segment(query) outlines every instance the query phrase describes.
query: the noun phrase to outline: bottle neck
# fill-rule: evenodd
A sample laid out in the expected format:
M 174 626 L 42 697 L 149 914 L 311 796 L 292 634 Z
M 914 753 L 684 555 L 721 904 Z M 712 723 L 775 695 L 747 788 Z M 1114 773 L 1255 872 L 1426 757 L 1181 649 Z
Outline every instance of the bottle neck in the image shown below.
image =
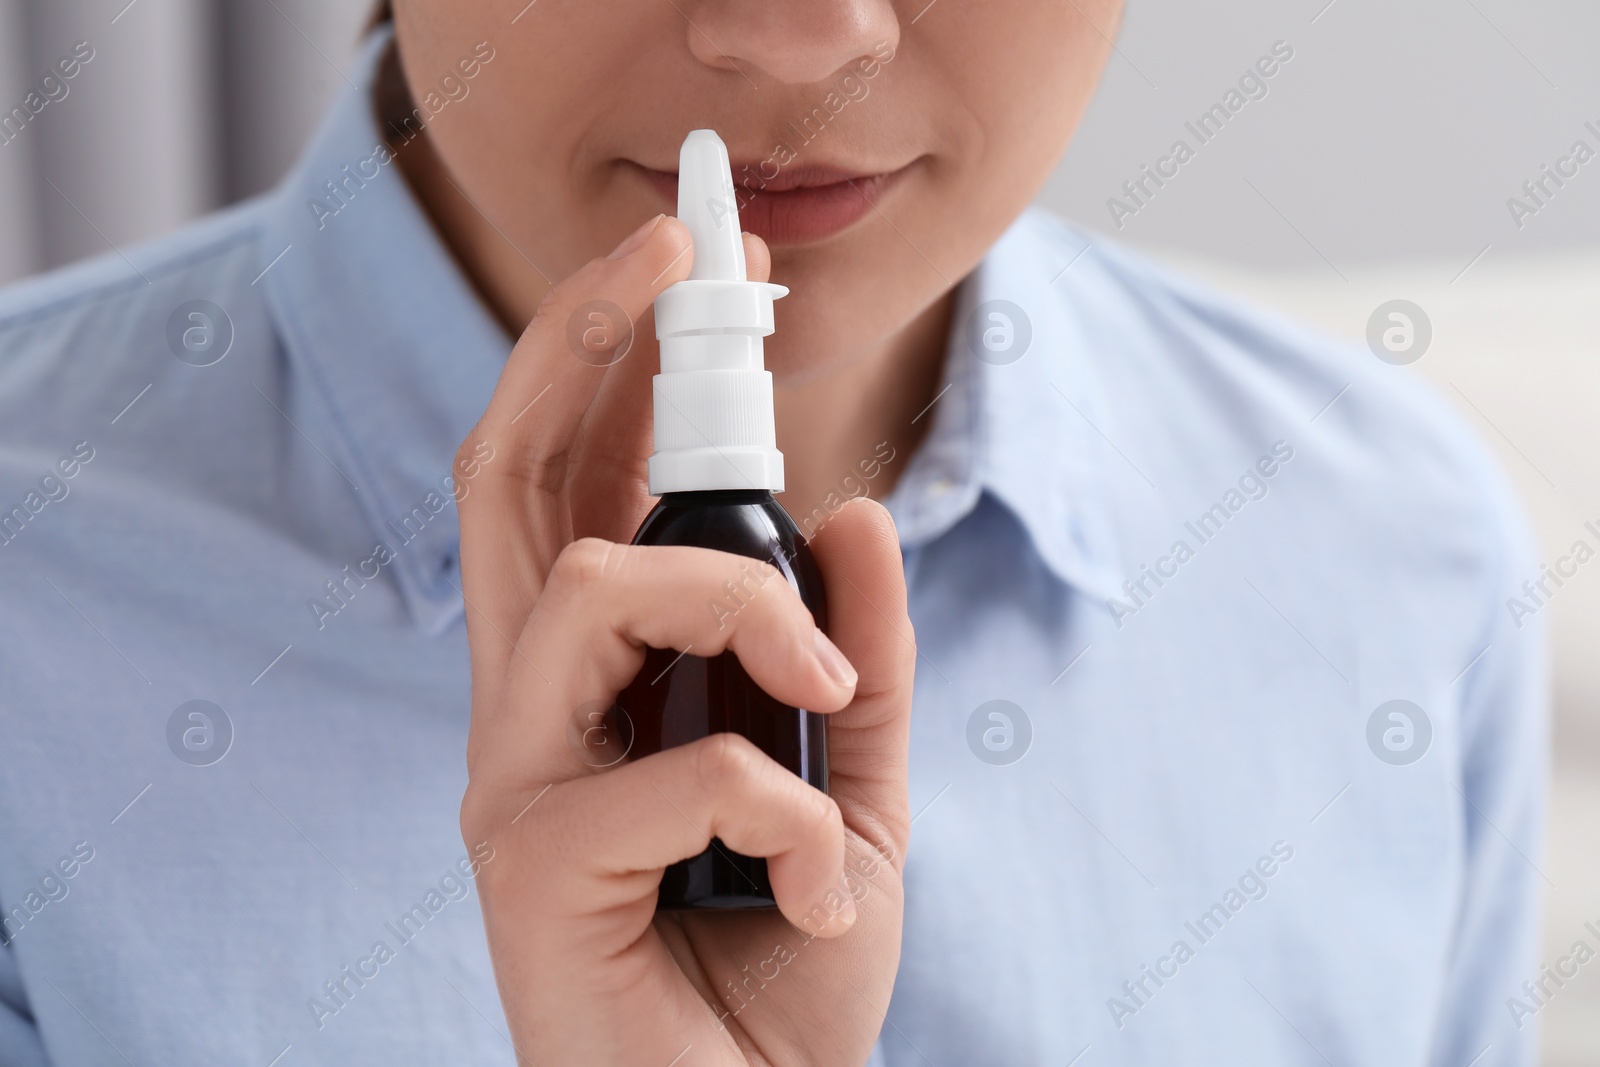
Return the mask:
M 661 505 L 667 507 L 691 507 L 760 505 L 775 501 L 774 493 L 765 489 L 712 489 L 669 492 L 660 496 Z

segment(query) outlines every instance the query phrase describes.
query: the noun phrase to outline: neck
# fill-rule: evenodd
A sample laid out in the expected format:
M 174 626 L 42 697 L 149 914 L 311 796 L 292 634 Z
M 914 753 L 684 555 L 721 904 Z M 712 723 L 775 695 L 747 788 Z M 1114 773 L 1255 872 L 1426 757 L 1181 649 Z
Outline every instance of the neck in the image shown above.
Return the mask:
M 513 338 L 520 335 L 548 291 L 560 277 L 552 265 L 539 264 L 515 244 L 498 222 L 485 216 L 451 174 L 433 144 L 427 128 L 409 137 L 396 137 L 400 119 L 410 114 L 414 105 L 399 64 L 397 48 L 391 43 L 379 65 L 374 90 L 374 111 L 386 141 L 410 187 L 442 239 L 491 312 Z
M 819 374 L 798 376 L 776 382 L 775 397 L 779 447 L 785 457 L 786 490 L 778 499 L 808 533 L 852 495 L 881 499 L 893 489 L 934 417 L 927 409 L 943 387 L 944 352 L 955 294 L 947 293 L 875 349 Z M 547 278 L 467 197 L 424 133 L 403 144 L 390 145 L 411 187 L 445 242 L 492 312 L 513 337 L 520 334 L 556 277 Z M 386 114 L 380 88 L 379 115 Z M 395 81 L 380 79 L 393 93 Z
M 849 497 L 865 495 L 881 500 L 896 484 L 934 418 L 928 407 L 943 387 L 944 354 L 954 296 L 947 293 L 876 350 L 867 353 L 843 366 L 792 385 L 779 380 L 775 393 L 779 447 L 785 457 L 786 491 L 778 498 L 808 532 L 816 527 L 817 508 L 831 514 Z M 810 527 L 802 517 L 812 517 Z

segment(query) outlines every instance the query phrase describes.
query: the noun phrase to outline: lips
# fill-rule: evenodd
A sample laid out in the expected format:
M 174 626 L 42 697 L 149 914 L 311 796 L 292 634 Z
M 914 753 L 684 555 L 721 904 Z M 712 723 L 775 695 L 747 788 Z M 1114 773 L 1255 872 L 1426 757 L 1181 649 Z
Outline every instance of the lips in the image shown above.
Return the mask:
M 828 165 L 795 163 L 768 177 L 772 164 L 734 162 L 732 166 L 741 227 L 775 246 L 804 244 L 820 241 L 846 229 L 868 213 L 907 168 L 881 173 L 859 173 Z M 677 202 L 677 173 L 639 167 L 645 178 L 675 210 Z

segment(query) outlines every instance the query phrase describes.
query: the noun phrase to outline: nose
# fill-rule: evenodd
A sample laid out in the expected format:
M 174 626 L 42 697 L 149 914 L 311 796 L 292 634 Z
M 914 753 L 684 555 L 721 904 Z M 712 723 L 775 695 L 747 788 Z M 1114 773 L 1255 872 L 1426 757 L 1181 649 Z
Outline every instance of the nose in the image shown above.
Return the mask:
M 677 5 L 686 17 L 689 48 L 699 62 L 721 69 L 747 70 L 752 65 L 781 83 L 804 84 L 822 81 L 854 59 L 871 53 L 881 42 L 898 51 L 900 27 L 892 0 L 702 0 Z

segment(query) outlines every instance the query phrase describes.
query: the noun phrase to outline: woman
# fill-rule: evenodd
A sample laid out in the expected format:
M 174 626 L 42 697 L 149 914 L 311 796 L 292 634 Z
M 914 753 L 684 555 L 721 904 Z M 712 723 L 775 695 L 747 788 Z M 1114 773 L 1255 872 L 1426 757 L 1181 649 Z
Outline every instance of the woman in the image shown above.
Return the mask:
M 0 300 L 7 769 L 0 787 L 0 1064 L 512 1062 L 557 1063 L 1527 1063 L 1533 1029 L 1508 1006 L 1533 966 L 1544 723 L 1538 619 L 1509 619 L 1500 603 L 1534 568 L 1515 508 L 1464 429 L 1387 366 L 1246 310 L 1026 209 L 1067 143 L 1107 57 L 1119 3 L 679 0 L 673 4 L 396 0 L 305 157 L 279 191 L 150 245 L 23 285 Z M 672 212 L 677 144 L 701 126 L 718 130 L 735 159 L 751 273 L 791 287 L 768 345 L 791 511 L 812 535 L 831 603 L 828 637 L 780 582 L 725 619 L 706 610 L 745 561 L 705 550 L 624 547 L 646 508 L 653 297 L 690 272 L 688 237 Z M 642 663 L 646 645 L 701 655 L 731 649 L 774 697 L 831 714 L 828 797 L 728 734 L 604 769 L 577 740 Z M 711 841 L 769 859 L 781 912 L 653 916 L 660 870 Z M 574 343 L 596 307 L 621 309 L 598 344 Z

